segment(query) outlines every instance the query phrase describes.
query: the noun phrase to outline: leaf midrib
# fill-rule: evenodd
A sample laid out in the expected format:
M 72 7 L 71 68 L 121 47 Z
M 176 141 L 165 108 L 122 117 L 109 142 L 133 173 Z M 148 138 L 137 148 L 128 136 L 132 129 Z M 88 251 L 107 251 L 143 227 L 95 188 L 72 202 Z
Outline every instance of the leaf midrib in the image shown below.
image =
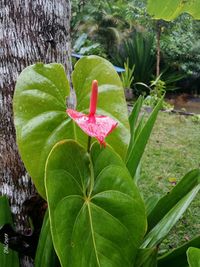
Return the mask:
M 95 253 L 98 266 L 100 267 L 100 263 L 99 261 L 98 254 L 97 250 L 96 243 L 94 235 L 94 231 L 93 227 L 92 218 L 90 206 L 90 203 L 88 203 L 88 210 L 90 225 L 92 237 L 93 245 L 94 245 L 94 249 Z

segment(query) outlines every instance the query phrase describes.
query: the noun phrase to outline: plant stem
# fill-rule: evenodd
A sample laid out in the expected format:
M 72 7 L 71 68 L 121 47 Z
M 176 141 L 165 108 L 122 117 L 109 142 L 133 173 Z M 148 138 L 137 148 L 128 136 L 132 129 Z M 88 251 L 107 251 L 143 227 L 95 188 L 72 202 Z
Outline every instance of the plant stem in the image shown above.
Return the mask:
M 93 189 L 94 183 L 94 173 L 92 161 L 90 152 L 91 144 L 91 139 L 92 139 L 89 135 L 88 138 L 88 143 L 87 152 L 89 153 L 90 169 L 90 177 L 89 186 L 89 190 L 87 190 L 88 192 L 88 196 L 90 196 Z
M 160 46 L 161 30 L 161 21 L 158 20 L 156 26 L 157 27 L 156 32 L 157 30 L 156 39 L 157 39 L 156 42 L 157 42 L 156 47 L 157 52 L 156 59 L 156 76 L 157 78 L 160 74 Z
M 89 155 L 90 165 L 90 181 L 89 186 L 88 197 L 90 198 L 94 185 L 94 170 L 92 161 L 91 156 L 92 155 Z
M 92 162 L 90 150 L 91 146 L 91 139 L 92 139 L 89 135 L 88 138 L 88 144 L 87 151 L 89 155 L 90 167 L 90 179 L 87 192 L 87 196 L 90 197 L 91 194 L 94 186 L 94 173 L 93 164 Z
M 88 141 L 87 152 L 90 153 L 91 142 L 91 138 L 92 137 L 88 136 Z

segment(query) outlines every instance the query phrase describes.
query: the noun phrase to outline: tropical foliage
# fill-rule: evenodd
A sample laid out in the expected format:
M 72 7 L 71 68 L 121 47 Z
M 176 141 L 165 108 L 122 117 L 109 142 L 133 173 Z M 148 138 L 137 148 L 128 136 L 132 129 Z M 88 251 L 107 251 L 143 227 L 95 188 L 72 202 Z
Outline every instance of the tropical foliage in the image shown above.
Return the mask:
M 121 80 L 110 62 L 98 56 L 84 56 L 75 64 L 71 79 L 74 88 L 71 88 L 62 65 L 55 63 L 48 64 L 38 63 L 27 67 L 18 77 L 13 100 L 14 121 L 16 130 L 16 138 L 22 160 L 35 185 L 36 189 L 47 205 L 38 244 L 34 244 L 37 250 L 31 255 L 37 267 L 49 266 L 54 267 L 122 267 L 148 267 L 165 266 L 198 267 L 200 260 L 200 236 L 198 235 L 170 252 L 160 250 L 160 246 L 200 191 L 200 169 L 191 170 L 164 196 L 153 195 L 144 201 L 143 194 L 138 185 L 140 177 L 141 160 L 163 102 L 165 91 L 170 82 L 176 82 L 180 77 L 180 69 L 194 76 L 195 72 L 189 64 L 184 68 L 184 60 L 181 61 L 176 53 L 165 51 L 166 41 L 176 50 L 177 37 L 183 40 L 196 40 L 194 35 L 198 32 L 196 25 L 186 14 L 178 18 L 179 23 L 186 23 L 188 33 L 184 32 L 175 22 L 165 23 L 161 19 L 172 20 L 185 11 L 198 19 L 200 12 L 196 1 L 165 0 L 164 6 L 158 5 L 158 1 L 149 0 L 146 7 L 146 1 L 86 1 L 73 0 L 73 25 L 74 48 L 78 53 L 88 54 L 92 52 L 101 53 L 111 60 L 125 66 L 126 71 Z M 9 241 L 12 240 L 13 227 L 8 200 L 4 195 L 0 199 L 0 263 L 2 267 L 19 266 L 18 249 L 11 250 Z M 122 82 L 124 86 L 136 84 L 142 88 L 148 88 L 151 97 L 156 99 L 150 114 L 146 117 L 141 109 L 145 101 L 143 96 L 139 96 L 130 114 L 128 114 Z M 187 44 L 181 48 L 184 52 L 190 49 L 190 53 L 198 50 L 196 44 L 192 48 Z M 179 75 L 169 75 L 168 69 L 178 70 Z M 171 65 L 166 63 L 174 57 L 178 60 Z M 171 37 L 168 36 L 171 29 L 176 29 Z M 155 69 L 155 50 L 157 57 L 157 64 Z M 160 19 L 159 24 L 154 19 Z M 12 230 L 8 233 L 7 228 Z M 146 11 L 154 17 L 149 16 Z
M 143 82 L 149 85 L 151 80 L 156 78 L 156 50 L 158 49 L 156 45 L 156 37 L 158 32 L 157 21 L 159 18 L 160 30 L 160 48 L 161 52 L 160 57 L 160 70 L 159 74 L 165 72 L 165 78 L 169 81 L 168 72 L 176 74 L 176 80 L 173 84 L 173 88 L 179 88 L 182 84 L 177 82 L 187 76 L 187 86 L 184 86 L 184 90 L 198 90 L 199 86 L 199 72 L 200 58 L 199 41 L 200 37 L 199 26 L 199 22 L 193 19 L 198 19 L 198 1 L 192 1 L 191 5 L 179 0 L 175 1 L 168 1 L 161 4 L 159 1 L 132 1 L 128 0 L 124 1 L 95 1 L 91 0 L 87 1 L 81 1 L 75 0 L 71 2 L 73 7 L 72 26 L 73 39 L 75 44 L 77 39 L 83 34 L 87 36 L 80 49 L 74 49 L 79 53 L 87 55 L 95 54 L 110 59 L 112 63 L 123 67 L 128 57 L 129 59 L 129 67 L 132 68 L 135 64 L 134 74 L 135 82 Z M 131 86 L 135 94 L 143 92 L 150 93 L 143 87 L 134 87 L 134 81 Z M 140 49 L 135 46 L 139 34 L 145 41 L 145 51 L 143 51 L 143 45 L 140 39 Z M 172 11 L 168 12 L 171 6 Z M 165 89 L 168 90 L 168 84 Z M 164 82 L 166 82 L 163 75 Z M 192 81 L 195 80 L 196 84 Z M 159 5 L 155 4 L 159 2 Z
M 70 94 L 68 83 L 61 65 L 57 64 L 36 64 L 25 69 L 18 78 L 14 98 L 14 104 L 15 124 L 17 132 L 17 140 L 22 158 L 41 196 L 46 199 L 48 206 L 40 236 L 35 258 L 35 266 L 69 267 L 108 266 L 117 267 L 126 265 L 132 267 L 149 266 L 159 266 L 160 262 L 168 262 L 172 256 L 168 254 L 159 255 L 159 246 L 172 228 L 181 217 L 200 190 L 200 170 L 193 170 L 186 174 L 170 193 L 160 198 L 153 196 L 144 203 L 141 193 L 137 185 L 139 177 L 140 162 L 158 114 L 162 104 L 162 98 L 157 104 L 147 120 L 140 116 L 143 101 L 143 97 L 139 97 L 130 116 L 128 116 L 121 82 L 111 64 L 104 59 L 94 56 L 82 58 L 76 65 L 72 76 L 77 98 L 77 107 L 74 107 L 74 115 L 65 106 L 66 96 Z M 183 256 L 190 246 L 200 247 L 199 236 L 175 251 L 173 255 L 172 266 L 179 260 L 180 250 Z M 107 132 L 105 136 L 109 135 L 103 143 L 100 138 L 103 129 L 100 123 L 104 123 L 104 118 L 111 121 L 113 133 Z M 188 254 L 189 265 L 196 260 L 198 253 L 189 249 Z M 1 214 L 7 214 L 9 205 L 4 205 Z M 97 84 L 96 77 L 99 83 L 99 99 L 97 107 Z M 187 266 L 187 258 L 185 257 L 182 266 Z M 104 147 L 95 142 L 93 135 Z M 103 122 L 98 122 L 96 118 L 101 118 Z M 90 99 L 90 91 L 92 83 L 92 94 Z M 1 251 L 0 257 L 6 257 Z M 92 126 L 84 128 L 83 124 Z M 114 129 L 117 121 L 118 127 Z

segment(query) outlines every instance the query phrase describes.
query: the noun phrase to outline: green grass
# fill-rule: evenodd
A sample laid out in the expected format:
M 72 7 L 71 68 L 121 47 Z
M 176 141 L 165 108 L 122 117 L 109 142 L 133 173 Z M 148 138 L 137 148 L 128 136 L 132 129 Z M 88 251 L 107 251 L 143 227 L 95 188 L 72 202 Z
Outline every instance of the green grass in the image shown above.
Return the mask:
M 200 123 L 194 123 L 191 118 L 180 115 L 171 114 L 160 112 L 152 134 L 144 154 L 142 161 L 142 166 L 141 179 L 139 185 L 145 198 L 155 194 L 163 195 L 170 191 L 174 186 L 171 181 L 172 177 L 177 182 L 190 170 L 200 167 Z M 200 233 L 200 193 L 198 195 L 179 222 L 170 233 L 167 238 L 161 246 L 161 249 L 170 249 L 182 244 Z

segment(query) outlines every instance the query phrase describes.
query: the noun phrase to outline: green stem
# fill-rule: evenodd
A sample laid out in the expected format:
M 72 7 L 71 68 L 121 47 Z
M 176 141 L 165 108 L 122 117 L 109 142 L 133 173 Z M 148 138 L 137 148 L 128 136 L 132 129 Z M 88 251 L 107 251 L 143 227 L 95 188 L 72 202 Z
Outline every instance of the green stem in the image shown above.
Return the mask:
M 94 170 L 92 161 L 91 156 L 89 153 L 90 167 L 90 179 L 89 190 L 88 195 L 90 198 L 94 185 Z
M 88 196 L 90 196 L 92 192 L 94 185 L 94 172 L 93 165 L 91 157 L 90 148 L 91 150 L 91 139 L 92 139 L 89 135 L 88 138 L 88 142 L 87 151 L 89 155 L 90 167 L 90 179 L 88 189 L 89 189 L 88 192 Z
M 88 141 L 87 152 L 90 153 L 91 143 L 91 138 L 92 137 L 88 136 Z

